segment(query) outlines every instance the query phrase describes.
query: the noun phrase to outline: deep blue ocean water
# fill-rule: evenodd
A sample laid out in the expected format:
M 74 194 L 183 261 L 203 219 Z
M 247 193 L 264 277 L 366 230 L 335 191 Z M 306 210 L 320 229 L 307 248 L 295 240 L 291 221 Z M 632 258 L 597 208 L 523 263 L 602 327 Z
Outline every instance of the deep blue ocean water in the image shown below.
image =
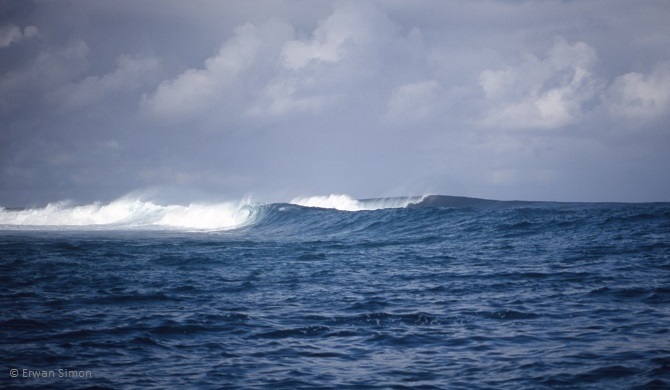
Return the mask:
M 231 229 L 149 229 L 143 224 L 80 226 L 56 225 L 40 226 L 5 223 L 0 231 L 0 388 L 340 388 L 542 389 L 547 388 L 670 388 L 670 204 L 593 204 L 518 202 L 441 202 L 437 196 L 414 207 L 345 211 L 286 204 L 255 205 L 249 221 Z M 6 220 L 26 211 L 3 210 Z

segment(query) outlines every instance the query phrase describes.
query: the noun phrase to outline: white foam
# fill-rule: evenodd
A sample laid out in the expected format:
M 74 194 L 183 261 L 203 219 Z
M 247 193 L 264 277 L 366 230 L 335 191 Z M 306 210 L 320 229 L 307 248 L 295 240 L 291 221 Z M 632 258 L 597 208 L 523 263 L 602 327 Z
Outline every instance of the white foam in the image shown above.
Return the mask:
M 207 204 L 173 205 L 158 205 L 151 202 L 135 199 L 122 198 L 107 204 L 95 203 L 78 206 L 71 206 L 66 203 L 59 203 L 49 204 L 45 207 L 20 210 L 9 210 L 0 208 L 0 225 L 12 227 L 81 227 L 116 228 L 159 227 L 198 229 L 229 229 L 245 224 L 250 218 L 252 213 L 248 201 Z
M 157 225 L 183 228 L 204 229 L 224 229 L 238 227 L 248 221 L 251 215 L 249 208 L 245 208 L 243 204 L 230 202 L 231 203 L 211 204 L 192 204 L 188 206 L 171 206 L 167 207 L 164 215 L 156 223 Z
M 419 201 L 421 198 L 412 197 L 396 198 L 384 198 L 364 200 L 357 200 L 346 194 L 333 194 L 326 196 L 299 197 L 294 199 L 289 203 L 302 206 L 335 209 L 345 211 L 351 211 L 374 210 L 390 208 L 401 208 L 405 207 L 410 203 Z
M 320 196 L 302 197 L 296 198 L 290 201 L 291 204 L 294 204 L 307 207 L 313 207 L 334 209 L 346 211 L 358 211 L 363 209 L 359 201 L 356 200 L 347 195 L 340 195 L 332 194 L 328 196 Z

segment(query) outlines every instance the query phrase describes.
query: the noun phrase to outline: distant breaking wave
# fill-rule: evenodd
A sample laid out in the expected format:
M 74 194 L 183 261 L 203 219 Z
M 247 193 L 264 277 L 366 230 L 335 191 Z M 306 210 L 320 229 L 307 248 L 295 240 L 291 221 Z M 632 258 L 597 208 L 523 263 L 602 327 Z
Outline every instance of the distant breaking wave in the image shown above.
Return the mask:
M 65 203 L 50 204 L 42 208 L 32 208 L 20 210 L 9 210 L 0 208 L 0 226 L 21 227 L 74 227 L 141 228 L 222 229 L 228 229 L 244 225 L 250 218 L 252 214 L 252 207 L 247 201 L 210 204 L 171 205 L 166 206 L 158 205 L 148 201 L 126 199 L 122 198 L 107 204 L 96 203 L 78 206 L 70 206 Z
M 98 202 L 85 205 L 71 205 L 65 202 L 53 203 L 41 208 L 11 209 L 0 208 L 0 227 L 21 228 L 57 227 L 110 229 L 143 228 L 158 229 L 162 228 L 216 230 L 224 230 L 242 227 L 253 222 L 264 214 L 266 205 L 244 200 L 236 202 L 210 203 L 194 203 L 187 205 L 161 205 L 148 201 L 125 197 L 106 204 Z M 299 206 L 350 211 L 375 210 L 387 208 L 402 208 L 413 202 L 421 201 L 422 197 L 386 198 L 357 200 L 347 195 L 329 195 L 297 198 L 288 203 Z
M 341 195 L 333 194 L 328 196 L 323 196 L 301 197 L 294 199 L 289 203 L 306 207 L 312 207 L 341 210 L 342 211 L 352 211 L 375 210 L 391 208 L 402 208 L 406 207 L 410 204 L 420 202 L 424 197 L 400 197 L 357 200 L 347 195 Z
M 158 229 L 229 230 L 257 224 L 262 221 L 276 221 L 277 213 L 286 211 L 288 206 L 298 209 L 315 209 L 326 209 L 347 212 L 353 212 L 405 208 L 478 208 L 491 209 L 517 207 L 575 207 L 575 203 L 530 202 L 526 201 L 503 201 L 463 197 L 436 195 L 365 199 L 359 200 L 343 194 L 334 194 L 325 196 L 298 197 L 287 203 L 262 204 L 246 200 L 216 203 L 192 203 L 188 205 L 161 205 L 156 203 L 126 196 L 106 204 L 98 202 L 85 205 L 72 205 L 64 202 L 49 204 L 45 207 L 20 209 L 7 209 L 0 207 L 0 229 L 23 229 L 62 228 L 85 229 Z

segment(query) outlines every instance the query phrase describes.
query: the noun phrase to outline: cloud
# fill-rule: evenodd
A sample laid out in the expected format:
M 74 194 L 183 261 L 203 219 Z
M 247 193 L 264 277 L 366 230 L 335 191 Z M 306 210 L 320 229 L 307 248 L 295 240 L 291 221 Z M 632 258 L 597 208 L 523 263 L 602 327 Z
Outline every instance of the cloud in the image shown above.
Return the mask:
M 38 35 L 38 31 L 37 27 L 31 25 L 24 28 L 23 33 L 17 25 L 11 24 L 0 29 L 0 48 L 8 47 L 13 44 L 21 41 L 24 39 L 34 37 Z
M 0 203 L 20 204 L 38 199 L 48 201 L 62 197 L 102 199 L 145 185 L 172 184 L 175 188 L 197 187 L 228 198 L 251 192 L 280 201 L 311 193 L 348 193 L 353 196 L 379 196 L 401 187 L 406 194 L 424 190 L 486 197 L 613 200 L 621 187 L 628 190 L 619 200 L 667 199 L 670 189 L 667 152 L 670 140 L 665 124 L 670 114 L 670 67 L 667 49 L 668 25 L 663 0 L 651 0 L 632 9 L 626 0 L 613 0 L 606 9 L 594 2 L 556 1 L 424 1 L 420 2 L 327 0 L 319 3 L 276 0 L 240 2 L 166 0 L 156 4 L 123 0 L 112 2 L 20 2 L 0 26 L 0 97 Z
M 212 107 L 220 97 L 227 93 L 226 89 L 250 66 L 256 57 L 261 41 L 256 27 L 248 23 L 235 28 L 233 37 L 224 44 L 216 55 L 206 59 L 202 69 L 188 69 L 174 79 L 162 82 L 154 93 L 143 97 L 142 107 L 157 117 L 176 117 L 194 114 Z
M 379 24 L 389 24 L 388 18 L 377 10 L 364 4 L 347 3 L 333 12 L 328 18 L 321 22 L 313 32 L 309 40 L 295 40 L 285 43 L 281 54 L 283 64 L 286 68 L 296 70 L 315 63 L 333 63 L 341 60 L 353 46 L 363 46 L 368 45 L 377 40 Z
M 392 42 L 398 35 L 394 24 L 385 13 L 367 3 L 351 2 L 339 5 L 327 18 L 320 21 L 307 38 L 287 40 L 281 44 L 281 49 L 276 61 L 280 66 L 272 70 L 274 75 L 263 87 L 259 98 L 246 112 L 253 116 L 279 116 L 294 113 L 322 113 L 325 108 L 334 109 L 338 103 L 349 102 L 358 97 L 375 91 L 361 91 L 361 84 L 381 78 L 380 70 L 388 50 L 393 51 Z
M 528 129 L 532 128 L 545 129 L 560 128 L 578 121 L 582 113 L 582 106 L 595 97 L 599 87 L 593 69 L 597 59 L 595 50 L 585 42 L 578 42 L 571 44 L 561 37 L 555 39 L 554 45 L 549 49 L 545 58 L 540 58 L 527 53 L 519 64 L 496 70 L 486 69 L 480 74 L 479 83 L 485 94 L 488 110 L 481 122 L 484 126 L 493 127 Z
M 281 19 L 272 18 L 266 22 L 256 24 L 246 23 L 235 28 L 233 36 L 224 43 L 217 54 L 204 60 L 204 68 L 191 68 L 172 79 L 163 81 L 154 92 L 143 96 L 141 108 L 155 117 L 172 120 L 195 117 L 206 113 L 211 117 L 275 117 L 295 113 L 320 113 L 340 100 L 360 93 L 358 81 L 367 78 L 375 79 L 380 77 L 370 65 L 382 66 L 384 51 L 392 47 L 393 38 L 398 37 L 394 25 L 386 14 L 368 4 L 346 3 L 337 8 L 326 18 L 320 21 L 306 39 L 296 39 L 295 26 Z
M 101 76 L 87 76 L 82 80 L 64 85 L 47 95 L 46 100 L 57 106 L 62 110 L 71 110 L 98 103 L 111 94 L 126 94 L 136 91 L 148 82 L 153 79 L 153 75 L 160 67 L 159 59 L 153 58 L 141 58 L 128 55 L 120 55 L 116 61 L 117 68 L 112 72 Z
M 173 79 L 163 81 L 153 93 L 145 95 L 142 99 L 141 108 L 157 118 L 172 119 L 190 118 L 207 112 L 213 116 L 222 115 L 238 115 L 248 108 L 250 99 L 258 97 L 259 84 L 266 83 L 276 70 L 278 52 L 282 43 L 292 38 L 294 34 L 293 26 L 280 19 L 272 18 L 258 25 L 247 23 L 234 28 L 232 37 L 225 41 L 217 54 L 204 60 L 204 68 L 190 68 Z M 291 95 L 291 84 L 277 85 L 269 93 Z
M 70 82 L 82 74 L 87 66 L 87 57 L 89 50 L 88 46 L 81 40 L 76 40 L 61 48 L 49 48 L 41 50 L 28 66 L 15 70 L 0 75 L 0 112 L 8 113 L 20 108 L 26 108 L 26 104 L 35 107 L 39 107 L 39 97 L 44 95 Z
M 439 93 L 441 88 L 439 82 L 435 80 L 428 80 L 419 82 L 403 84 L 394 90 L 388 102 L 387 110 L 385 118 L 390 121 L 417 121 L 425 119 L 434 114 Z
M 255 104 L 247 110 L 247 114 L 254 116 L 260 116 L 264 115 L 277 116 L 293 112 L 310 112 L 315 113 L 321 111 L 326 104 L 333 100 L 333 96 L 310 95 L 308 92 L 313 81 L 297 77 L 286 77 L 284 78 L 276 78 L 266 85 L 262 92 L 261 97 Z
M 636 119 L 653 119 L 670 113 L 670 62 L 659 63 L 648 75 L 636 72 L 630 72 L 616 78 L 605 93 L 604 100 L 609 113 L 615 118 Z

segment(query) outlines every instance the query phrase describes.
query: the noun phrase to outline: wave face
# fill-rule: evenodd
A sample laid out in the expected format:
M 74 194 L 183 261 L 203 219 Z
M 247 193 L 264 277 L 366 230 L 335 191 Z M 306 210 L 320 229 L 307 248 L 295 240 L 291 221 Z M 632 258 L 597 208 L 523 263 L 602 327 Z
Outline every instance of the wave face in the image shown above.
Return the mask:
M 0 375 L 0 388 L 297 388 L 370 388 L 540 389 L 559 388 L 670 388 L 670 315 L 670 204 L 593 204 L 497 201 L 443 196 L 358 200 L 344 196 L 302 198 L 290 203 L 259 204 L 248 201 L 167 206 L 127 197 L 107 204 L 76 205 L 56 204 L 34 209 L 0 211 L 0 331 L 4 337 L 0 365 L 6 369 L 55 370 L 55 377 L 38 379 Z M 91 373 L 92 378 L 64 379 L 57 377 L 60 368 Z

